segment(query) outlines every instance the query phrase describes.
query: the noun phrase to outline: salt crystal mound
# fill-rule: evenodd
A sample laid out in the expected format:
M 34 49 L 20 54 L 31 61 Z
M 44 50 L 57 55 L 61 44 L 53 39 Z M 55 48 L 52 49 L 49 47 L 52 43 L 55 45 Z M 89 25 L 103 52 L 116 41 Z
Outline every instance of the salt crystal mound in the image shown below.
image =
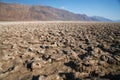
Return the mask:
M 92 22 L 94 23 L 80 22 L 1 22 L 0 25 L 0 80 L 89 80 L 93 79 L 98 80 L 116 80 L 120 79 L 120 23 L 100 23 Z

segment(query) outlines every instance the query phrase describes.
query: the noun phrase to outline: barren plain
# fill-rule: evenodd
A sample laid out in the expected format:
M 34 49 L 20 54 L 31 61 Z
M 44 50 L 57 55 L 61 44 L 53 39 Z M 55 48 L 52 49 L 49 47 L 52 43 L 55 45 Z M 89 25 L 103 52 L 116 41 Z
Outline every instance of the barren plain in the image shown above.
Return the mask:
M 92 23 L 84 22 L 66 22 L 60 21 L 62 22 L 0 22 L 0 80 L 120 80 L 120 23 L 106 23 L 90 22 Z

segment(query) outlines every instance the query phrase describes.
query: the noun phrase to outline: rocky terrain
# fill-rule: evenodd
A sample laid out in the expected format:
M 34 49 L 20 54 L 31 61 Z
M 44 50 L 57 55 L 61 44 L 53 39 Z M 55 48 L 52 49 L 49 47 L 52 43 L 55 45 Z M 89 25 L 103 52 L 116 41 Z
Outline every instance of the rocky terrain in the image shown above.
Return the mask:
M 0 22 L 0 80 L 120 80 L 120 23 L 98 23 L 92 22 L 94 23 L 80 22 L 25 22 Z

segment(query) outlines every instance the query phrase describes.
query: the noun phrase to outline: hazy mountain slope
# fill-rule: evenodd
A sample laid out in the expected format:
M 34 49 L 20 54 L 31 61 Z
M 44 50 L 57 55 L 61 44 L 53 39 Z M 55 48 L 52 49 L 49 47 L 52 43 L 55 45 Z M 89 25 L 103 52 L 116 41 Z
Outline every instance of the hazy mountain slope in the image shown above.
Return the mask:
M 77 21 L 75 20 L 80 21 L 98 21 L 97 19 L 89 17 L 86 15 L 79 14 L 75 14 L 71 12 L 65 10 L 53 8 L 54 7 L 42 6 L 32 6 L 28 5 L 12 4 L 4 3 L 0 2 L 0 20 L 3 21 L 13 21 L 11 20 L 15 21 L 13 20 L 18 21 L 24 21 L 28 20 L 29 21 L 34 20 L 32 21 L 39 20 L 44 20 L 42 21 L 46 20 L 44 21 L 49 20 L 60 20 L 73 21 Z
M 120 22 L 120 20 L 114 20 L 114 22 Z
M 96 16 L 91 17 L 93 18 L 103 22 L 113 22 L 113 21 L 107 18 Z

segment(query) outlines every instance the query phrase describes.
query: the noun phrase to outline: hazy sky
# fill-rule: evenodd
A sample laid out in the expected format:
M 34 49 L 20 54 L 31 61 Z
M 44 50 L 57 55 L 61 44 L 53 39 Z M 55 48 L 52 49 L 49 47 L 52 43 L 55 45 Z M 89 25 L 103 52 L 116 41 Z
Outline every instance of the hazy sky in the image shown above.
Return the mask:
M 37 5 L 35 4 L 40 5 L 50 6 L 54 7 L 64 9 L 71 11 L 75 13 L 86 14 L 89 16 L 100 16 L 108 18 L 115 20 L 120 20 L 120 0 L 0 0 L 2 2 L 17 3 L 24 4 Z

